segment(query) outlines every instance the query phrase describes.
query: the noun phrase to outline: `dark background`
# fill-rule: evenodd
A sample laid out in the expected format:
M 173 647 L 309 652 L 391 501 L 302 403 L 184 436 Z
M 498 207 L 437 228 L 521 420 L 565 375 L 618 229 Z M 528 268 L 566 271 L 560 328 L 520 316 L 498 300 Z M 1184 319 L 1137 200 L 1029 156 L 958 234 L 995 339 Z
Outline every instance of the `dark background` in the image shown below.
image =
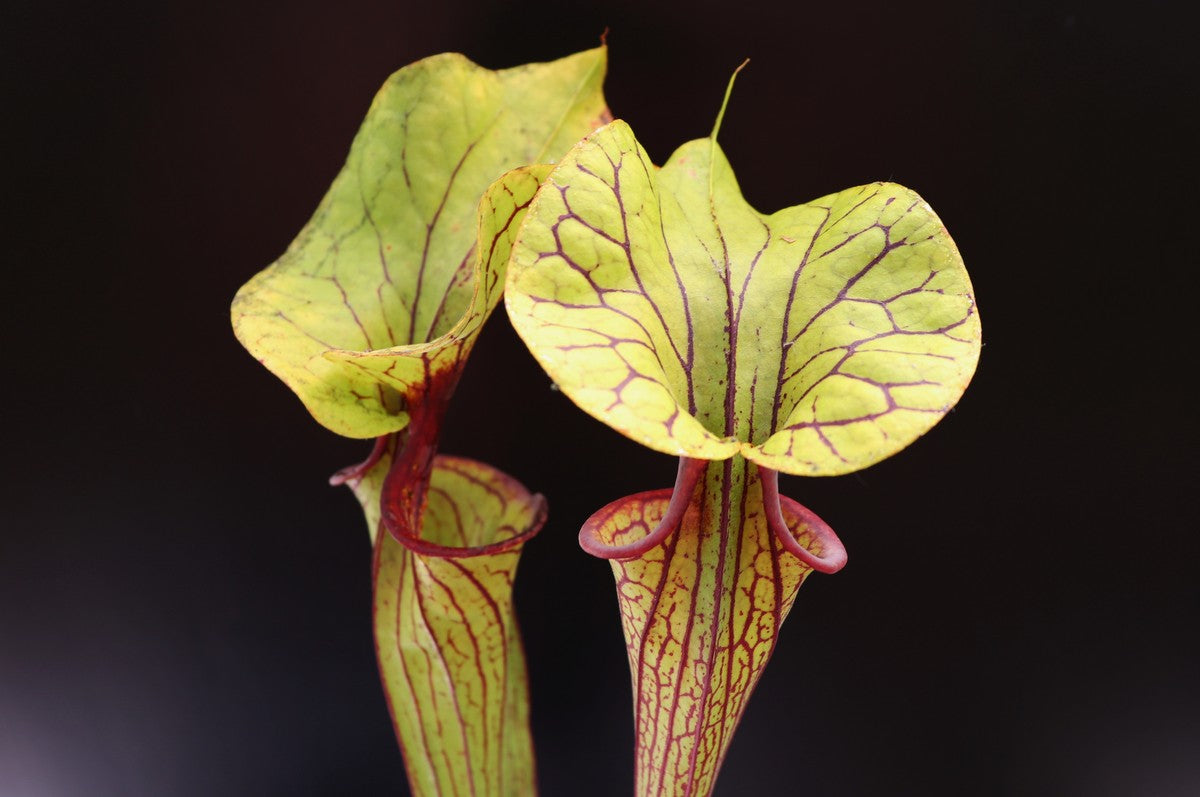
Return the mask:
M 0 796 L 404 795 L 406 786 L 372 659 L 367 533 L 350 491 L 325 486 L 328 473 L 365 455 L 367 444 L 330 435 L 231 336 L 227 306 L 239 285 L 278 256 L 305 222 L 337 171 L 373 94 L 391 71 L 430 54 L 454 49 L 493 69 L 565 55 L 610 37 L 609 102 L 661 164 L 677 144 L 708 133 L 731 69 L 749 55 L 721 133 L 749 201 L 765 212 L 879 178 L 905 183 L 933 203 L 961 248 L 977 292 L 986 342 L 976 378 L 955 412 L 903 454 L 852 477 L 784 480 L 783 489 L 831 522 L 851 551 L 848 568 L 806 584 L 728 758 L 716 795 L 1184 797 L 1200 793 L 1200 599 L 1195 482 L 1195 148 L 1199 74 L 1186 2 L 707 3 L 143 3 L 8 1 L 2 13 L 4 208 L 4 478 L 0 538 Z M 579 551 L 574 534 L 593 509 L 630 492 L 670 485 L 675 463 L 618 436 L 555 393 L 499 313 L 489 323 L 454 402 L 442 449 L 495 464 L 550 498 L 552 520 L 523 556 L 517 596 L 530 663 L 541 788 L 546 796 L 628 794 L 633 774 L 628 678 L 608 565 Z

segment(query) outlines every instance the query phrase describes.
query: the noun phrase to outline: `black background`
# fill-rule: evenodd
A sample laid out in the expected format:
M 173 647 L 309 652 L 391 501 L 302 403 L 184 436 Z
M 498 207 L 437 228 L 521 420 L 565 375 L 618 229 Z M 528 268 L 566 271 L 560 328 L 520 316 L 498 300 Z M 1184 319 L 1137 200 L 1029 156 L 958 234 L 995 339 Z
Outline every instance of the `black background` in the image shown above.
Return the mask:
M 404 795 L 406 785 L 372 660 L 367 534 L 350 491 L 325 486 L 328 473 L 365 455 L 367 444 L 330 435 L 231 336 L 227 306 L 238 286 L 283 251 L 333 179 L 372 96 L 389 72 L 426 55 L 455 49 L 494 69 L 590 48 L 609 29 L 608 101 L 661 164 L 678 143 L 708 134 L 730 71 L 748 55 L 721 136 L 749 201 L 765 212 L 879 178 L 913 186 L 936 208 L 961 248 L 976 289 L 986 341 L 977 375 L 956 411 L 903 454 L 848 478 L 784 480 L 783 490 L 829 520 L 850 549 L 847 569 L 806 583 L 718 781 L 717 795 L 1055 795 L 1179 797 L 1200 794 L 1200 599 L 1195 482 L 1195 145 L 1199 74 L 1185 2 L 847 3 L 369 3 L 9 3 L 3 7 L 3 308 L 5 481 L 0 539 L 0 796 Z M 516 594 L 530 662 L 541 790 L 547 796 L 629 794 L 633 766 L 628 677 L 608 566 L 577 549 L 576 528 L 594 509 L 626 493 L 670 485 L 675 463 L 618 436 L 556 394 L 498 312 L 485 330 L 447 420 L 443 450 L 492 462 L 550 498 L 552 520 L 524 554 Z

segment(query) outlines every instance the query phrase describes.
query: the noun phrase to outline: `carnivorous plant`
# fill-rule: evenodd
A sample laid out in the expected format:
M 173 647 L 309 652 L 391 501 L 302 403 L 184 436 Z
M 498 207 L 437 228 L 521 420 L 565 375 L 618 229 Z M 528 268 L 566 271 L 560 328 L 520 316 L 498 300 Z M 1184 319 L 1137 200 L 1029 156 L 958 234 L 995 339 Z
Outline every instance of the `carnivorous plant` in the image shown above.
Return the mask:
M 652 164 L 627 123 L 611 120 L 601 92 L 605 48 L 494 73 L 455 55 L 435 56 L 396 72 L 375 98 L 343 169 L 287 253 L 239 290 L 232 307 L 234 330 L 245 347 L 294 391 L 318 422 L 340 435 L 375 440 L 369 457 L 330 479 L 353 488 L 366 516 L 373 545 L 374 629 L 380 674 L 414 794 L 535 795 L 525 664 L 512 605 L 512 583 L 521 546 L 544 524 L 546 503 L 510 477 L 474 460 L 436 454 L 442 418 L 477 335 L 504 290 L 511 324 L 559 388 L 586 412 L 652 449 L 680 457 L 675 486 L 614 500 L 585 521 L 579 543 L 612 564 L 633 686 L 638 797 L 710 795 L 728 746 L 804 579 L 812 572 L 834 573 L 846 564 L 846 550 L 829 526 L 809 509 L 779 494 L 779 472 L 816 477 L 850 473 L 893 455 L 930 429 L 962 396 L 980 355 L 980 325 L 973 292 L 958 250 L 933 210 L 915 192 L 890 182 L 861 186 L 765 215 L 747 205 L 717 139 L 730 90 L 709 137 L 682 145 L 661 168 Z
M 691 797 L 710 794 L 729 743 L 802 583 L 813 570 L 833 574 L 846 563 L 846 551 L 830 527 L 811 511 L 778 493 L 778 473 L 818 476 L 850 473 L 894 454 L 932 427 L 961 396 L 974 370 L 980 349 L 980 324 L 969 280 L 954 243 L 929 205 L 910 189 L 886 182 L 857 187 L 767 215 L 746 204 L 717 138 L 729 91 L 710 136 L 682 145 L 661 168 L 654 166 L 625 121 L 613 121 L 574 146 L 539 188 L 517 234 L 508 271 L 506 306 L 513 325 L 555 384 L 583 410 L 643 445 L 681 458 L 675 488 L 635 494 L 607 505 L 586 521 L 579 535 L 583 549 L 611 561 L 632 676 L 636 735 L 636 795 Z
M 512 581 L 521 545 L 544 523 L 545 502 L 496 469 L 470 459 L 436 456 L 442 416 L 482 324 L 500 299 L 512 236 L 549 163 L 609 117 L 601 91 L 606 55 L 603 47 L 548 63 L 491 72 L 454 53 L 426 59 L 394 73 L 375 98 L 343 167 L 312 218 L 283 256 L 239 290 L 231 311 L 236 335 L 249 351 L 291 388 L 318 421 L 339 435 L 376 440 L 367 461 L 337 473 L 331 481 L 350 485 L 363 505 L 373 543 L 374 629 L 381 678 L 414 795 L 532 795 L 536 791 L 524 660 L 512 606 Z

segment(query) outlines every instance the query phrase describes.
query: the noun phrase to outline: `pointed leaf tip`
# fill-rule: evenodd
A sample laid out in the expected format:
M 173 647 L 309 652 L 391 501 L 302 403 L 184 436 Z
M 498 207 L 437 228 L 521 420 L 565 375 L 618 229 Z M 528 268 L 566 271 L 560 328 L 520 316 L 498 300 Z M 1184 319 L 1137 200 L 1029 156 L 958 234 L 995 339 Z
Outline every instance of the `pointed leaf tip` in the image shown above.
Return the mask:
M 750 59 L 747 56 L 739 66 L 735 68 L 729 79 L 723 99 L 713 128 L 709 138 L 715 143 L 720 128 L 730 99 L 735 81 L 738 75 L 749 63 Z

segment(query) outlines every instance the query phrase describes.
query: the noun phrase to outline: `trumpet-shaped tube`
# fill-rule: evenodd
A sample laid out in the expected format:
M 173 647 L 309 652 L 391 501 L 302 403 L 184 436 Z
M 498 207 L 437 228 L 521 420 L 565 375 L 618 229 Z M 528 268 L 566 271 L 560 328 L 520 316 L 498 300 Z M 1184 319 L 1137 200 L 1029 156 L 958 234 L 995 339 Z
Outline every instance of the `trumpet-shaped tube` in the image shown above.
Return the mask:
M 506 475 L 485 464 L 466 458 L 435 456 L 424 493 L 421 527 L 380 528 L 375 535 L 373 571 L 375 638 L 378 662 L 396 735 L 402 749 L 412 791 L 420 797 L 455 794 L 494 797 L 527 797 L 536 794 L 533 747 L 529 727 L 526 667 L 512 601 L 513 580 L 523 544 L 540 530 L 545 518 L 545 501 Z M 393 459 L 394 442 L 385 438 L 371 468 L 351 482 L 368 512 L 382 527 L 376 496 Z M 402 511 L 393 515 L 401 520 L 414 514 Z
M 710 793 L 736 726 L 773 649 L 780 628 L 804 580 L 813 569 L 835 573 L 846 561 L 845 550 L 831 528 L 799 503 L 777 495 L 777 474 L 738 457 L 716 462 L 682 459 L 675 489 L 639 493 L 609 504 L 589 518 L 580 533 L 581 544 L 589 553 L 611 560 L 632 677 L 636 748 L 636 796 L 698 797 Z

